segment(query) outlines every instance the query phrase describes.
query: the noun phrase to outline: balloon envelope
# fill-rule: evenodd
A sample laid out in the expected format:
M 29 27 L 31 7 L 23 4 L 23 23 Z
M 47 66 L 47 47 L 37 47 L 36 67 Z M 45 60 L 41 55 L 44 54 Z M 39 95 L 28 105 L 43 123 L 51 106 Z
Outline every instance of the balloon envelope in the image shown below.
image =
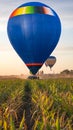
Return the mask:
M 48 6 L 39 2 L 30 2 L 22 5 L 15 9 L 10 16 L 9 21 L 8 19 L 8 24 L 7 28 L 8 36 L 13 47 L 21 58 L 25 63 L 26 65 L 30 70 L 34 75 L 42 65 L 45 61 L 50 55 L 55 48 L 58 42 L 61 32 L 61 25 L 60 20 L 58 16 L 55 11 Z
M 46 60 L 45 65 L 50 67 L 51 69 L 53 67 L 56 62 L 56 57 L 52 56 L 51 56 Z

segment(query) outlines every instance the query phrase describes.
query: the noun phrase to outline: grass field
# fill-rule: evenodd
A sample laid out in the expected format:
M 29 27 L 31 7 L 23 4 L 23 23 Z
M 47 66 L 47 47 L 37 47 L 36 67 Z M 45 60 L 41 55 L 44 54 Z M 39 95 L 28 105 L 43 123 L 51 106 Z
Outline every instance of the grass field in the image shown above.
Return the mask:
M 69 78 L 70 79 L 60 79 L 56 78 L 58 79 L 39 80 L 32 80 L 14 79 L 8 79 L 0 80 L 0 130 L 73 130 L 73 79 Z

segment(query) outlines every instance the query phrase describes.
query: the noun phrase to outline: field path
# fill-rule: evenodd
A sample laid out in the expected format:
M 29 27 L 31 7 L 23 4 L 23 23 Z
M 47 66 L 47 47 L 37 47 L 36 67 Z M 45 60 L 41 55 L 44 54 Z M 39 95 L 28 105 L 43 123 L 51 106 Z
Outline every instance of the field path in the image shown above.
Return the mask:
M 25 105 L 24 104 L 25 116 L 25 121 L 27 128 L 27 130 L 32 130 L 32 125 L 33 125 L 31 121 L 32 114 L 31 113 L 32 105 L 31 96 L 32 98 L 31 88 L 29 82 L 26 82 L 26 84 L 24 88 L 24 94 L 23 101 Z

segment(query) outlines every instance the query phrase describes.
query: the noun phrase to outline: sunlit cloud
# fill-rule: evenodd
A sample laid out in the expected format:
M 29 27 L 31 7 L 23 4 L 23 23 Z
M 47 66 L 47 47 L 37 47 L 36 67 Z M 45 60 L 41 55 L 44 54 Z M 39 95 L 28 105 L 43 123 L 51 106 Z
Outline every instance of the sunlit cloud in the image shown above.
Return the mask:
M 2 32 L 6 31 L 7 23 L 5 24 L 6 23 L 1 23 L 0 32 Z

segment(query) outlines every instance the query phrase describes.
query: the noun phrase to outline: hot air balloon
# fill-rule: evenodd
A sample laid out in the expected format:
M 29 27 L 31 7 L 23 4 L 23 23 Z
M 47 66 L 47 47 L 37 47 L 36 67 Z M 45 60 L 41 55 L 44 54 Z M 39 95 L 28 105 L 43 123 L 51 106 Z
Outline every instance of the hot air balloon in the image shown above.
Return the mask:
M 56 62 L 56 57 L 55 56 L 51 56 L 45 61 L 45 65 L 50 67 L 50 69 L 53 67 Z
M 55 48 L 57 44 L 60 37 L 61 31 L 61 24 L 60 20 L 58 16 L 54 10 L 48 6 L 42 3 L 38 2 L 30 2 L 23 4 L 14 10 L 10 16 L 8 21 L 7 30 L 9 39 L 13 47 L 29 69 L 34 74 L 38 71 L 45 61 L 50 55 Z

